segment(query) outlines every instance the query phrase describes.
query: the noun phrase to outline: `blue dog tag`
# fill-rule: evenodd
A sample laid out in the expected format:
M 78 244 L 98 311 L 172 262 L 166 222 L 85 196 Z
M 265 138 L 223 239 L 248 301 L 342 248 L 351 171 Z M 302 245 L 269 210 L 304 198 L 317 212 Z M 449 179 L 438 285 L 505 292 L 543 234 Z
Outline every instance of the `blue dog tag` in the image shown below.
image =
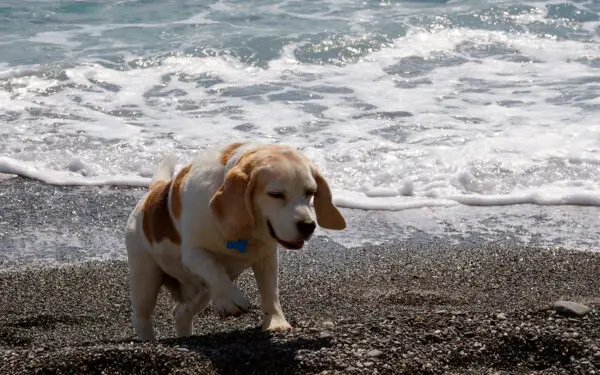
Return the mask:
M 245 253 L 247 249 L 248 240 L 240 240 L 238 241 L 228 241 L 226 245 L 227 249 L 235 249 L 239 252 L 241 253 Z

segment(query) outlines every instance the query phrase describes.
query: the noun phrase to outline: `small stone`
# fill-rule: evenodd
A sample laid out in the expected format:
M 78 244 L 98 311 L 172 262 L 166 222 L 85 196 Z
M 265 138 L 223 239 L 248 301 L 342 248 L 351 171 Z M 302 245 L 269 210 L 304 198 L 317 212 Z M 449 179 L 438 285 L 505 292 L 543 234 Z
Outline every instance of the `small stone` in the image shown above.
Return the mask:
M 333 322 L 329 321 L 325 321 L 321 324 L 326 328 L 334 328 L 335 326 L 335 324 Z
M 574 302 L 568 301 L 559 301 L 554 304 L 553 309 L 558 313 L 565 316 L 580 317 L 585 315 L 590 312 L 591 309 L 588 306 Z
M 367 357 L 369 357 L 373 358 L 381 356 L 384 353 L 379 350 L 375 349 L 373 349 L 366 353 Z
M 363 363 L 364 367 L 369 367 L 373 365 L 375 363 L 373 362 L 368 361 Z
M 499 320 L 506 320 L 507 318 L 507 317 L 504 313 L 500 313 L 496 315 L 496 318 Z
M 595 352 L 597 353 L 593 353 L 595 354 L 593 355 L 595 360 L 600 360 L 600 352 Z

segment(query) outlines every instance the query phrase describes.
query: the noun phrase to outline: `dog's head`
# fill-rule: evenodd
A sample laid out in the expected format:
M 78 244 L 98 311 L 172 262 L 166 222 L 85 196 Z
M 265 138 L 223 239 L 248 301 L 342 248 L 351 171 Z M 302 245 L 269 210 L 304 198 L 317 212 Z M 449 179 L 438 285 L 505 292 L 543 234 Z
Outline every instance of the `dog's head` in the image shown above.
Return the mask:
M 255 238 L 276 242 L 289 249 L 300 249 L 312 235 L 316 227 L 311 210 L 310 202 L 313 198 L 317 221 L 322 228 L 340 230 L 346 227 L 345 219 L 332 202 L 332 196 L 328 183 L 313 163 L 292 148 L 276 145 L 253 148 L 238 156 L 235 164 L 226 174 L 222 185 L 209 202 L 218 227 L 228 240 Z

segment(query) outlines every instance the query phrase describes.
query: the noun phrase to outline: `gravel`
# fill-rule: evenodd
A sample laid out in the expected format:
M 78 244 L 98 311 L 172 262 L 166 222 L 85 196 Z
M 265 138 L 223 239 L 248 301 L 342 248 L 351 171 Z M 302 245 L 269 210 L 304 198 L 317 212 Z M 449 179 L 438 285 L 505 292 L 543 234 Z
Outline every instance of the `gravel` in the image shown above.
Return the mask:
M 381 246 L 346 250 L 343 264 L 316 263 L 318 252 L 282 252 L 281 291 L 284 310 L 294 329 L 290 332 L 270 335 L 260 332 L 260 312 L 257 307 L 241 318 L 218 319 L 210 309 L 196 318 L 195 337 L 174 339 L 170 312 L 171 304 L 165 292 L 161 294 L 156 313 L 159 342 L 138 344 L 131 328 L 125 263 L 121 261 L 88 263 L 52 268 L 0 272 L 0 373 L 5 374 L 246 374 L 295 373 L 318 374 L 354 373 L 437 374 L 600 374 L 600 315 L 598 308 L 600 255 L 559 250 L 481 248 L 465 251 L 458 248 L 410 249 L 399 246 Z M 559 300 L 579 301 L 591 307 L 585 316 L 569 317 L 556 313 L 554 303 Z M 258 307 L 259 303 L 251 273 L 245 273 L 239 283 Z

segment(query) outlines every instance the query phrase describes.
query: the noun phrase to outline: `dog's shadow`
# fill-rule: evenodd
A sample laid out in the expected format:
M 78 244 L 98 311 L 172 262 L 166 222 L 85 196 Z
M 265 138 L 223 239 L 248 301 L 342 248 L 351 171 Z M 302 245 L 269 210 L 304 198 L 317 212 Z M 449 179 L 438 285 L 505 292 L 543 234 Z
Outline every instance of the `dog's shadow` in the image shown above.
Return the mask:
M 208 334 L 204 335 L 173 339 L 163 339 L 159 341 L 163 344 L 194 352 L 208 359 L 219 373 L 227 374 L 238 373 L 246 374 L 255 373 L 305 373 L 306 369 L 296 356 L 303 351 L 315 351 L 332 345 L 330 338 L 312 337 L 299 337 L 293 334 L 271 334 L 264 332 L 259 327 L 241 330 Z
M 294 333 L 284 333 L 272 334 L 261 331 L 260 327 L 224 332 L 219 332 L 181 338 L 165 338 L 153 343 L 142 343 L 133 338 L 129 339 L 91 341 L 79 344 L 83 347 L 106 345 L 135 344 L 147 348 L 157 345 L 181 351 L 189 360 L 209 361 L 217 374 L 303 374 L 307 372 L 315 372 L 316 368 L 322 366 L 316 363 L 304 363 L 297 358 L 298 354 L 306 353 L 333 346 L 330 337 L 311 337 L 307 334 L 298 335 Z M 143 360 L 142 355 L 148 362 L 147 352 L 143 350 L 136 354 L 127 353 L 127 361 Z M 116 351 L 103 349 L 104 357 L 110 351 Z M 123 357 L 118 360 L 123 361 Z

